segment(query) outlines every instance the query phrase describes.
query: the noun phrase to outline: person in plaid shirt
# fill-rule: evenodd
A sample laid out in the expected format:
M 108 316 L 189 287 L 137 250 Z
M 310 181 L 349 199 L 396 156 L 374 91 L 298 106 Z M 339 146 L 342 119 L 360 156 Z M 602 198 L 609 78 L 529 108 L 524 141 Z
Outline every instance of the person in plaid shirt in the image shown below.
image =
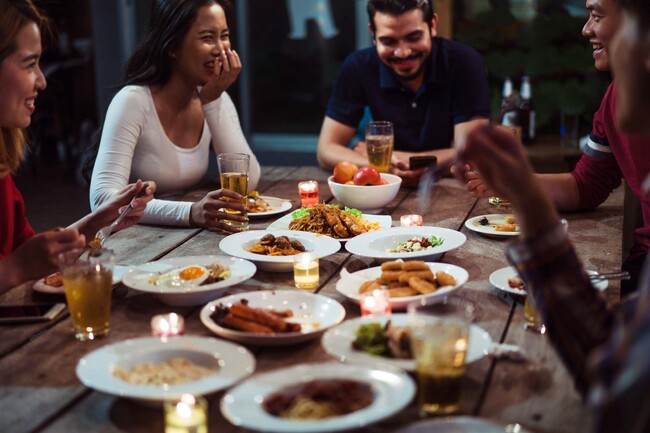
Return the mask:
M 561 224 L 556 210 L 543 186 L 535 176 L 523 148 L 512 135 L 494 128 L 486 127 L 472 132 L 459 152 L 460 161 L 476 166 L 489 186 L 499 195 L 512 201 L 522 230 L 522 238 L 508 247 L 508 259 L 517 268 L 525 283 L 527 289 L 534 297 L 550 338 L 575 380 L 576 385 L 593 409 L 596 417 L 595 431 L 599 433 L 612 432 L 650 432 L 650 263 L 646 261 L 640 280 L 638 294 L 623 308 L 613 311 L 607 309 L 605 302 L 591 285 Z M 611 62 L 616 80 L 617 105 L 616 116 L 617 126 L 626 133 L 650 136 L 650 2 L 646 0 L 619 0 L 625 18 L 612 43 Z M 650 173 L 645 173 L 644 194 L 650 194 Z

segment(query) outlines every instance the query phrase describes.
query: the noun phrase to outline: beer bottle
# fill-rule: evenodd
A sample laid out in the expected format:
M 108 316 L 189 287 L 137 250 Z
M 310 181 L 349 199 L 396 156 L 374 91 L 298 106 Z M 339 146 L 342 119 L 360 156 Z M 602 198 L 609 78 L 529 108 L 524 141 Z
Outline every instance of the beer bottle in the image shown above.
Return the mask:
M 535 139 L 535 113 L 532 98 L 532 91 L 529 76 L 523 76 L 522 79 L 520 94 L 521 100 L 519 107 L 519 121 L 522 128 L 522 141 L 525 143 L 532 143 Z
M 502 99 L 500 111 L 500 123 L 507 126 L 514 127 L 518 126 L 517 112 L 519 103 L 516 96 L 513 92 L 513 84 L 510 78 L 506 77 L 503 87 L 502 94 Z

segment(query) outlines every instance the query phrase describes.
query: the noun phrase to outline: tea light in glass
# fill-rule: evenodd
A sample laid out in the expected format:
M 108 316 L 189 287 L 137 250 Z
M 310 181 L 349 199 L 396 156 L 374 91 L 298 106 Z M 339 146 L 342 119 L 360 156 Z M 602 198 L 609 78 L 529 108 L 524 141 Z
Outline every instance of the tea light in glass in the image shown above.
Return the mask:
M 182 316 L 175 313 L 171 313 L 167 314 L 157 315 L 151 319 L 152 336 L 168 337 L 182 335 L 184 332 L 184 320 Z
M 423 224 L 423 218 L 421 215 L 417 215 L 413 214 L 414 215 L 405 215 L 401 216 L 400 220 L 400 224 L 402 227 L 417 226 L 422 226 Z
M 164 408 L 165 433 L 207 433 L 207 402 L 205 398 L 188 394 L 183 394 L 178 401 L 165 401 Z
M 303 289 L 312 289 L 317 287 L 319 283 L 319 262 L 318 257 L 312 253 L 306 252 L 308 253 L 301 253 L 294 256 L 294 264 L 293 266 L 295 287 Z
M 319 200 L 318 193 L 318 182 L 311 180 L 309 181 L 304 181 L 299 183 L 298 186 L 301 204 L 302 207 L 311 207 L 317 204 Z
M 361 294 L 360 305 L 362 317 L 363 316 L 382 315 L 391 314 L 392 309 L 389 300 L 389 294 L 386 289 L 380 288 L 382 289 L 377 289 Z

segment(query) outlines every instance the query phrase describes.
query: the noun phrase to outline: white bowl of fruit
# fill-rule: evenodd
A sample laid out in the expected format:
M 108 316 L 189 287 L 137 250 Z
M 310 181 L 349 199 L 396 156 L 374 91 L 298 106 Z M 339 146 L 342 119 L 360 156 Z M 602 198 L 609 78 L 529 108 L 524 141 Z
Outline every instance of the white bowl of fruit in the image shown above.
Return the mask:
M 367 166 L 359 168 L 351 162 L 344 161 L 335 166 L 333 175 L 328 178 L 328 184 L 333 195 L 343 205 L 360 210 L 366 213 L 378 213 L 396 197 L 402 181 L 399 176 L 386 173 L 379 173 L 375 168 Z

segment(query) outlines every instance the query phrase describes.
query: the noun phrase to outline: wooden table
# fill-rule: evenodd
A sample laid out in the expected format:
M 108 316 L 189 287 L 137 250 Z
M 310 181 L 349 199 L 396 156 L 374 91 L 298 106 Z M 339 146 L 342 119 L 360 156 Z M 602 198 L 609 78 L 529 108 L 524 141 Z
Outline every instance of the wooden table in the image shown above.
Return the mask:
M 473 300 L 478 307 L 477 323 L 488 331 L 495 341 L 520 345 L 533 361 L 521 363 L 487 357 L 469 365 L 463 391 L 464 397 L 461 414 L 483 417 L 504 424 L 517 422 L 534 432 L 572 433 L 587 431 L 591 417 L 584 408 L 565 369 L 545 336 L 523 330 L 523 308 L 488 283 L 490 273 L 507 265 L 504 253 L 506 242 L 481 236 L 466 229 L 463 222 L 470 217 L 496 212 L 483 200 L 475 200 L 452 179 L 445 179 L 435 188 L 432 209 L 424 215 L 425 224 L 460 230 L 467 236 L 467 242 L 461 247 L 444 255 L 440 260 L 463 267 L 469 272 L 469 280 L 458 293 Z M 139 293 L 120 285 L 115 291 L 111 316 L 111 331 L 108 338 L 81 343 L 74 339 L 68 314 L 50 323 L 0 327 L 0 431 L 4 433 L 41 431 L 52 432 L 163 432 L 162 408 L 145 407 L 133 401 L 99 393 L 86 388 L 76 379 L 75 366 L 81 357 L 102 346 L 131 338 L 149 336 L 151 316 L 173 310 L 185 316 L 187 335 L 215 336 L 199 321 L 200 307 L 168 307 L 149 294 Z M 116 253 L 117 263 L 140 264 L 163 258 L 221 253 L 218 246 L 223 236 L 193 228 L 135 226 L 111 237 L 110 246 Z M 622 192 L 621 188 L 594 212 L 568 215 L 570 236 L 588 269 L 603 270 L 619 269 L 621 253 L 619 240 L 622 226 Z M 265 167 L 259 189 L 264 195 L 297 198 L 297 181 L 312 179 L 319 180 L 321 199 L 333 203 L 326 180 L 329 174 L 315 167 Z M 257 359 L 257 372 L 307 362 L 332 361 L 316 340 L 309 343 L 283 348 L 251 348 Z M 313 291 L 335 298 L 345 306 L 348 319 L 360 315 L 358 306 L 344 299 L 334 288 L 344 265 L 349 271 L 376 265 L 372 260 L 354 257 L 342 249 L 338 253 L 321 260 L 321 285 Z M 227 293 L 276 288 L 293 289 L 292 273 L 257 272 L 251 280 L 230 289 Z M 393 216 L 393 225 L 398 225 L 401 214 L 420 213 L 415 190 L 403 189 L 383 213 Z M 61 296 L 34 293 L 29 282 L 0 296 L 1 304 L 61 301 Z M 364 429 L 373 432 L 387 432 L 417 420 L 417 411 L 413 402 L 407 409 L 385 421 Z M 223 392 L 209 396 L 210 432 L 245 432 L 228 423 L 218 411 Z M 263 229 L 276 218 L 252 220 L 251 229 Z M 613 302 L 618 298 L 618 284 L 611 284 L 607 292 Z

